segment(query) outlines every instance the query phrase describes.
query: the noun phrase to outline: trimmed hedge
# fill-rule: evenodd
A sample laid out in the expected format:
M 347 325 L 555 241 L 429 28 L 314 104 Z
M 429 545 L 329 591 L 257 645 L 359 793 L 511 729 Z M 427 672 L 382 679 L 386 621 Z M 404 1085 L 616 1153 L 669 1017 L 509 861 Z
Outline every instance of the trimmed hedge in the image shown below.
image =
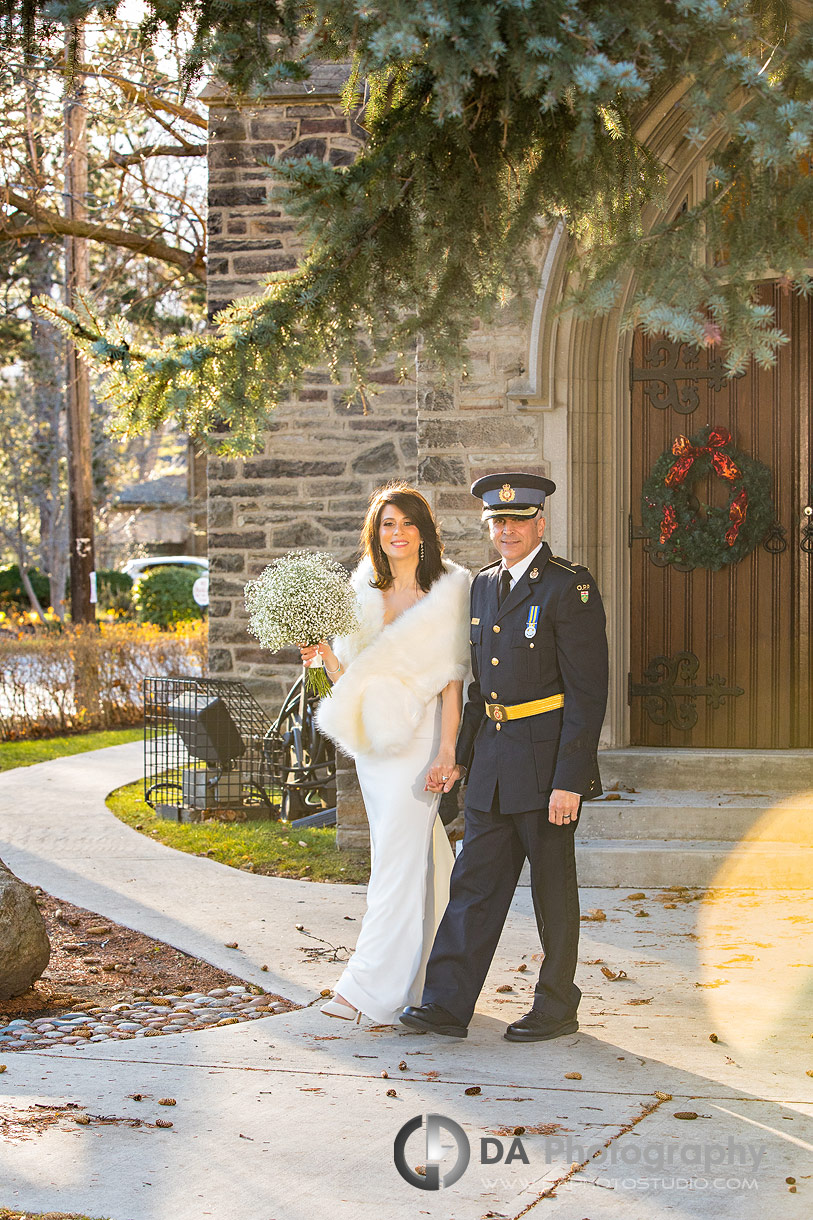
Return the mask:
M 133 598 L 141 622 L 154 624 L 165 628 L 174 626 L 182 622 L 203 619 L 205 610 L 195 602 L 192 592 L 194 584 L 204 570 L 192 567 L 163 565 L 152 569 L 137 581 L 133 593 Z
M 32 608 L 22 583 L 21 571 L 17 562 L 0 568 L 0 610 L 13 613 L 26 612 Z M 50 605 L 50 584 L 47 576 L 36 567 L 28 569 L 28 574 L 35 593 L 41 605 L 45 608 Z
M 133 591 L 134 580 L 128 575 L 120 571 L 109 569 L 98 569 L 97 574 L 97 587 L 98 609 L 103 612 L 113 611 L 123 616 L 129 616 L 134 612 Z

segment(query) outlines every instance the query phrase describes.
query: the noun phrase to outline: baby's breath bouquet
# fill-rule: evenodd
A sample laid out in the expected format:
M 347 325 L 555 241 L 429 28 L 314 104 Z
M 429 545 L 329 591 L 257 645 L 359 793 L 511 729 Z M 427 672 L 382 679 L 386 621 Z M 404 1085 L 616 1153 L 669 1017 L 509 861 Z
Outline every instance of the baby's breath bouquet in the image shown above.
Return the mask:
M 347 635 L 359 626 L 355 595 L 345 570 L 329 553 L 293 551 L 269 565 L 259 577 L 245 585 L 245 600 L 249 615 L 249 629 L 266 649 L 273 651 L 295 644 L 313 645 L 334 635 Z M 320 659 L 318 655 L 306 671 L 307 686 L 321 696 L 330 695 L 331 688 Z

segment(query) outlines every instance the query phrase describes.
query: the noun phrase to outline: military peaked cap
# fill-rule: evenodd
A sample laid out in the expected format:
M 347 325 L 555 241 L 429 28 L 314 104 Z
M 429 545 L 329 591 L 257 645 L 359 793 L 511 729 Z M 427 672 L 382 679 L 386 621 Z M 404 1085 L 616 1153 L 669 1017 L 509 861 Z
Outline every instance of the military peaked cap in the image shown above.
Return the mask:
M 471 487 L 471 494 L 483 501 L 483 520 L 499 517 L 531 518 L 544 506 L 546 496 L 552 494 L 556 489 L 555 483 L 544 477 L 522 472 L 511 472 L 486 475 L 474 482 Z

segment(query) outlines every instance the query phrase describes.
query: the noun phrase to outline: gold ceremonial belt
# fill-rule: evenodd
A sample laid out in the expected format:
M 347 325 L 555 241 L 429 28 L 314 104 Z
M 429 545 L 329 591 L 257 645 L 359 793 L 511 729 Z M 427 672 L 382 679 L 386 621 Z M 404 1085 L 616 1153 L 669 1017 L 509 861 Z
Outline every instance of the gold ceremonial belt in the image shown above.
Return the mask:
M 560 693 L 544 699 L 508 706 L 497 703 L 486 703 L 485 708 L 487 716 L 494 721 L 514 720 L 537 715 L 564 707 L 564 694 Z

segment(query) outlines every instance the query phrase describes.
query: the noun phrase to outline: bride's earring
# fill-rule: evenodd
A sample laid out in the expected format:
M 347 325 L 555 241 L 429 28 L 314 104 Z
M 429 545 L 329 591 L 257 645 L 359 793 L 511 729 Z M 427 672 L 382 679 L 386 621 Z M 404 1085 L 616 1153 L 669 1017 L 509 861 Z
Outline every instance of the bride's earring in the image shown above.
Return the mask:
M 425 557 L 425 545 L 423 540 L 421 540 L 419 548 L 419 555 L 420 561 L 423 561 Z

